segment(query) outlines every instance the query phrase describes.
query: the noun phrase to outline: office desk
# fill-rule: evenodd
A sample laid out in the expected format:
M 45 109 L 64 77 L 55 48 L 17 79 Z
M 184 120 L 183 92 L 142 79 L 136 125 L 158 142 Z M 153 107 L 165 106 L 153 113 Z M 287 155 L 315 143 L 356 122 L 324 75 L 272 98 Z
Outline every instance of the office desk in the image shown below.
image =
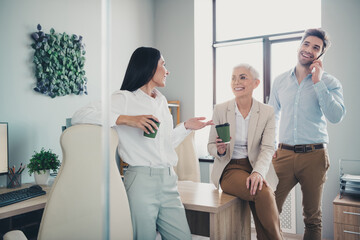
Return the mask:
M 50 186 L 45 186 L 41 185 L 42 189 L 47 192 L 47 194 L 37 197 L 20 202 L 6 206 L 2 207 L 0 207 L 0 219 L 2 219 L 26 213 L 44 208 L 47 200 L 48 194 L 51 188 Z M 4 193 L 32 186 L 35 183 L 25 183 L 27 184 L 22 184 L 21 188 L 10 189 L 6 188 L 0 188 L 0 193 Z
M 178 181 L 178 187 L 179 193 L 186 210 L 187 217 L 192 234 L 210 237 L 211 240 L 224 239 L 250 239 L 251 230 L 250 229 L 250 213 L 247 204 L 235 197 L 218 191 L 213 184 L 203 183 L 198 183 L 187 181 Z M 44 209 L 51 186 L 41 186 L 47 193 L 47 194 L 34 198 L 0 208 L 0 220 L 6 218 L 38 210 Z M 0 188 L 0 193 L 12 191 L 12 189 Z M 33 184 L 23 184 L 22 188 L 31 186 Z
M 0 240 L 6 232 L 16 229 L 23 231 L 22 232 L 26 235 L 28 239 L 36 239 L 38 232 L 42 216 L 43 210 L 47 201 L 51 186 L 46 186 L 40 185 L 47 193 L 47 194 L 33 198 L 3 207 L 0 207 Z M 0 193 L 8 192 L 19 189 L 29 187 L 36 183 L 27 183 L 22 185 L 22 187 L 14 189 L 0 188 Z
M 211 240 L 224 239 L 251 239 L 250 218 L 250 211 L 247 202 L 242 201 L 236 197 L 218 191 L 213 184 L 205 183 L 199 183 L 187 181 L 178 181 L 178 189 L 182 201 L 186 210 L 186 215 L 192 234 L 210 237 Z
M 341 239 L 360 239 L 360 197 L 356 195 L 346 195 L 348 194 L 343 195 L 341 199 L 339 198 L 340 194 L 338 194 L 333 202 L 334 226 L 334 240 Z

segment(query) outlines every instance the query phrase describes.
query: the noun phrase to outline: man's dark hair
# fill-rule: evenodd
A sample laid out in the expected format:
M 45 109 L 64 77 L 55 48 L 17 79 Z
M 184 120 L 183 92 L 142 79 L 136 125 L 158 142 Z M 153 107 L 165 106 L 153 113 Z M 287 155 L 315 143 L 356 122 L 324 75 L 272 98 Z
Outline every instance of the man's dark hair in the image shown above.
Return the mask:
M 154 48 L 148 47 L 138 47 L 133 53 L 130 59 L 124 78 L 122 85 L 120 90 L 134 91 L 148 83 L 151 80 L 155 73 L 157 68 L 158 62 L 161 57 L 160 51 Z
M 320 38 L 323 42 L 323 46 L 321 55 L 323 55 L 325 52 L 330 46 L 330 42 L 328 34 L 323 30 L 319 28 L 314 28 L 312 29 L 307 29 L 304 34 L 301 40 L 301 43 L 303 43 L 303 42 L 306 38 L 310 36 L 314 36 Z

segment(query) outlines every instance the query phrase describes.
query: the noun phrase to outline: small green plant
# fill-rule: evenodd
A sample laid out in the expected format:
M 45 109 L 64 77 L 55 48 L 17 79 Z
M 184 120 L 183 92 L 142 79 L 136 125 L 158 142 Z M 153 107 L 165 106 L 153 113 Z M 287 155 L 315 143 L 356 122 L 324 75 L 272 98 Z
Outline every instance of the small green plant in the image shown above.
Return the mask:
M 52 27 L 50 30 L 50 34 L 43 32 L 40 23 L 37 26 L 38 32 L 31 33 L 31 36 L 34 41 L 31 45 L 35 51 L 34 53 L 33 62 L 35 65 L 35 76 L 37 80 L 35 91 L 49 96 L 53 98 L 57 96 L 62 96 L 70 94 L 74 94 L 78 95 L 87 94 L 87 79 L 85 75 L 84 65 L 85 61 L 85 52 L 82 36 L 78 36 L 74 34 L 70 36 L 66 33 L 56 33 Z
M 34 151 L 34 155 L 31 156 L 30 162 L 27 166 L 30 175 L 35 172 L 39 174 L 41 174 L 40 170 L 44 173 L 46 172 L 45 171 L 49 169 L 54 171 L 56 173 L 61 164 L 59 160 L 57 155 L 50 150 L 50 149 L 46 151 L 43 147 L 40 152 L 38 152 Z

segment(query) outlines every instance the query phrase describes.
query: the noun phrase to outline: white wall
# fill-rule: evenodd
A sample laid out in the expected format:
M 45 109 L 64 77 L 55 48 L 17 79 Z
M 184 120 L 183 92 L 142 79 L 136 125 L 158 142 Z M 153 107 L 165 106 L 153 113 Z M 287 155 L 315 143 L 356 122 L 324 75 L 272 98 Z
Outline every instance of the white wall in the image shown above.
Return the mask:
M 131 55 L 136 48 L 143 46 L 150 47 L 154 47 L 154 0 L 112 0 L 112 25 L 111 54 L 112 52 L 111 61 L 111 68 L 112 66 L 111 76 L 112 80 L 111 85 L 111 92 L 120 89 L 127 66 Z
M 185 121 L 189 118 L 194 116 L 194 98 L 195 94 L 194 89 L 194 4 L 193 0 L 154 0 L 155 24 L 155 47 L 159 49 L 164 57 L 170 74 L 167 80 L 166 87 L 160 90 L 167 98 L 169 100 L 180 100 L 181 106 L 181 121 Z
M 43 147 L 47 149 L 51 148 L 55 153 L 61 154 L 59 139 L 61 132 L 61 126 L 65 124 L 65 119 L 71 116 L 75 109 L 92 99 L 100 97 L 100 46 L 100 2 L 95 0 L 89 1 L 54 1 L 36 0 L 32 1 L 20 0 L 0 0 L 0 31 L 8 34 L 2 34 L 0 48 L 0 119 L 9 123 L 9 129 L 10 165 L 20 166 L 20 162 L 27 163 L 34 151 L 38 151 Z M 34 50 L 29 46 L 32 42 L 30 34 L 35 31 L 38 23 L 42 25 L 44 31 L 48 32 L 52 26 L 58 32 L 66 32 L 70 34 L 82 35 L 86 46 L 86 58 L 85 69 L 88 80 L 88 88 L 89 96 L 71 96 L 51 98 L 37 93 L 33 90 L 36 82 L 33 71 L 33 65 L 32 61 Z M 23 182 L 33 181 L 33 177 L 29 177 L 26 170 L 23 175 Z M 1 177 L 1 183 L 5 184 L 5 177 Z
M 75 110 L 91 101 L 101 100 L 101 0 L 66 0 L 60 1 L 50 0 L 0 0 L 0 30 L 1 34 L 0 47 L 0 121 L 9 122 L 10 165 L 19 166 L 21 162 L 28 163 L 32 154 L 42 148 L 50 148 L 61 157 L 62 155 L 59 140 L 61 132 L 61 126 L 65 125 L 65 119 L 72 116 Z M 54 98 L 39 94 L 32 90 L 36 81 L 34 77 L 32 59 L 34 50 L 29 46 L 32 42 L 29 35 L 35 31 L 39 22 L 45 31 L 49 31 L 51 27 L 60 32 L 82 35 L 86 46 L 86 56 L 85 68 L 88 81 L 88 96 L 78 96 L 74 95 Z M 112 28 L 112 72 L 111 91 L 120 88 L 125 70 L 131 54 L 137 47 L 144 45 L 153 45 L 154 19 L 153 2 L 148 0 L 113 0 L 112 5 L 113 15 Z M 22 182 L 32 182 L 34 178 L 29 176 L 26 169 L 23 174 Z M 6 182 L 6 176 L 0 176 L 0 186 L 4 186 Z
M 212 49 L 211 45 L 212 41 L 212 23 L 211 0 L 200 0 L 196 1 L 190 0 L 154 0 L 155 14 L 155 45 L 162 53 L 165 59 L 170 75 L 167 79 L 166 87 L 160 90 L 169 100 L 180 100 L 181 108 L 181 121 L 185 121 L 192 117 L 206 117 L 208 121 L 212 116 Z M 207 144 L 209 127 L 196 132 L 195 139 L 198 157 L 207 155 Z

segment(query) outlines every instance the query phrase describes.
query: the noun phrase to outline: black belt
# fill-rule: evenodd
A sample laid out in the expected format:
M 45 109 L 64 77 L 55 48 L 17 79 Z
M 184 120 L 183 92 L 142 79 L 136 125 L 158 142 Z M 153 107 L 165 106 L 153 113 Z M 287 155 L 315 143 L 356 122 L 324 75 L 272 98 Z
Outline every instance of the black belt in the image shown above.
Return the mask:
M 230 164 L 239 164 L 240 165 L 247 161 L 248 163 L 249 161 L 248 156 L 247 158 L 235 159 L 231 159 L 229 163 Z
M 293 151 L 296 153 L 305 153 L 313 151 L 313 150 L 322 149 L 326 148 L 326 144 L 310 144 L 294 145 L 294 146 L 281 143 L 278 145 L 279 149 L 284 149 Z

